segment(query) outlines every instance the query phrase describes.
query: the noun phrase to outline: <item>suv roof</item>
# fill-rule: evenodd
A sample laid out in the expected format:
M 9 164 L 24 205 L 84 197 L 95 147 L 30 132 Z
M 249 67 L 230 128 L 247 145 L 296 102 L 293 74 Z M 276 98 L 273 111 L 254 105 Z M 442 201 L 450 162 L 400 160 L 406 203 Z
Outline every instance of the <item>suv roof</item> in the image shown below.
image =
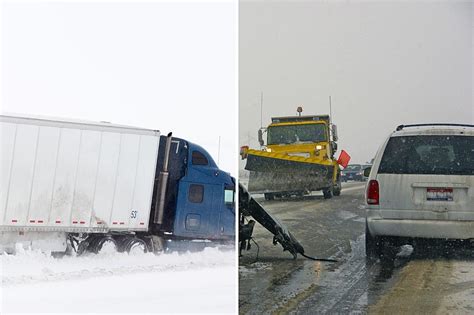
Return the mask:
M 423 124 L 401 125 L 397 126 L 396 130 L 393 132 L 392 136 L 422 135 L 465 135 L 474 136 L 474 125 L 461 124 L 432 123 L 434 124 Z

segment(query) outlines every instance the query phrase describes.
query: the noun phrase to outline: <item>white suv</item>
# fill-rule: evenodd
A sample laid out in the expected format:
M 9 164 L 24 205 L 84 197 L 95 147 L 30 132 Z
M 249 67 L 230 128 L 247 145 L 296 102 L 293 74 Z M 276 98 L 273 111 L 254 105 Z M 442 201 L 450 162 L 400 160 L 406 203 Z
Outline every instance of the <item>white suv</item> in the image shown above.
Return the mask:
M 386 240 L 395 245 L 410 244 L 416 239 L 474 239 L 474 125 L 446 124 L 399 125 L 378 150 L 372 168 L 366 172 L 370 171 L 366 191 L 367 212 L 366 225 L 366 254 L 370 259 L 382 255 L 382 249 Z

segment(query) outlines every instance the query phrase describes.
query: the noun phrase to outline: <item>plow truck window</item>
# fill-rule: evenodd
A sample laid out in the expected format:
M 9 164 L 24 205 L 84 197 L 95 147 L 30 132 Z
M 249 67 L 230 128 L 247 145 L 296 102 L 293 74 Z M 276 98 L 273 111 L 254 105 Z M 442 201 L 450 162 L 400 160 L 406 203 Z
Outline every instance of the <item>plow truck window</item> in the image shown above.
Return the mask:
M 303 124 L 299 125 L 292 125 L 272 126 L 268 128 L 268 145 L 277 144 L 289 144 L 301 142 L 322 142 L 327 141 L 326 130 L 325 124 Z

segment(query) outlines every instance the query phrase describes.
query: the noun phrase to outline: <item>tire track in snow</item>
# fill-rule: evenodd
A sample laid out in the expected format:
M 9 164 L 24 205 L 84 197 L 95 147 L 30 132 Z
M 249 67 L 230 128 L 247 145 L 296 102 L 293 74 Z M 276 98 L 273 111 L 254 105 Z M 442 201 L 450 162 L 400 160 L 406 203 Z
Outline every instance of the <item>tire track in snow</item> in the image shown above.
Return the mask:
M 115 253 L 111 255 L 102 255 L 82 257 L 69 257 L 65 259 L 57 259 L 38 253 L 24 257 L 1 257 L 2 272 L 1 281 L 3 287 L 44 282 L 91 279 L 91 278 L 116 276 L 141 273 L 160 272 L 175 272 L 198 269 L 228 266 L 234 266 L 234 252 L 206 251 L 197 253 L 191 253 L 179 255 L 175 253 L 156 255 L 150 253 L 141 255 L 131 255 L 120 253 Z

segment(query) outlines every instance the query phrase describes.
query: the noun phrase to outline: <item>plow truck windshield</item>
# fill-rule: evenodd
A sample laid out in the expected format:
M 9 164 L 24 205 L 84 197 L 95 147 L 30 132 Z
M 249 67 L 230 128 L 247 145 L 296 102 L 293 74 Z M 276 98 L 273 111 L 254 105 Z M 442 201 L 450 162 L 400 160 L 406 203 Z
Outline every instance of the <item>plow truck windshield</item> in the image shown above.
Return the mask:
M 267 135 L 268 133 L 267 143 L 268 145 L 283 144 L 288 144 L 306 142 L 312 143 L 315 142 L 322 142 L 327 141 L 326 130 L 325 124 L 319 123 L 315 124 L 313 123 L 311 124 L 307 124 L 271 126 L 268 128 Z

